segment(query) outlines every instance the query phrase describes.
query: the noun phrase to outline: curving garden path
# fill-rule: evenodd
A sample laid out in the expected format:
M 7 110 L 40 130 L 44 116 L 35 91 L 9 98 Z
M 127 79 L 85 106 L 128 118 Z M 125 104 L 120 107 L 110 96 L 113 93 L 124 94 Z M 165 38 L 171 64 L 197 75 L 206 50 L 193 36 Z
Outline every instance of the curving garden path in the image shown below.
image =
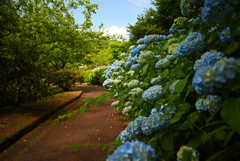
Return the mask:
M 98 145 L 88 146 L 87 148 L 81 147 L 77 147 L 74 152 L 67 148 L 61 149 L 65 144 L 70 146 L 76 143 L 104 144 L 114 140 L 127 125 L 127 121 L 124 121 L 122 114 L 118 121 L 117 119 L 118 115 L 112 115 L 116 113 L 114 109 L 111 105 L 112 100 L 109 98 L 105 104 L 103 104 L 96 109 L 95 106 L 92 111 L 92 102 L 88 107 L 82 117 L 78 113 L 75 119 L 64 119 L 61 123 L 52 124 L 54 119 L 63 114 L 69 113 L 78 108 L 85 103 L 85 99 L 99 96 L 107 91 L 100 88 L 86 85 L 76 85 L 83 90 L 83 94 L 81 98 L 67 106 L 51 117 L 39 126 L 19 140 L 5 151 L 0 154 L 0 160 L 3 161 L 74 161 L 100 161 L 105 156 L 107 149 L 102 152 L 102 145 Z

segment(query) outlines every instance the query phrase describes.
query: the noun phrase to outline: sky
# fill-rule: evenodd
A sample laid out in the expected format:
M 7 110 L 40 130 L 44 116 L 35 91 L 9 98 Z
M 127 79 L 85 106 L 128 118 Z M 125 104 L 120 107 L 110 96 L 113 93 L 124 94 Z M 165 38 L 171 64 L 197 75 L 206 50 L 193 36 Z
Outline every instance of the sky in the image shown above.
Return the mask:
M 137 16 L 142 13 L 143 13 L 144 10 L 154 6 L 152 5 L 150 0 L 90 0 L 91 4 L 99 4 L 98 10 L 95 10 L 97 14 L 93 14 L 92 17 L 92 21 L 94 26 L 96 26 L 92 28 L 96 31 L 98 31 L 98 27 L 103 21 L 105 32 L 108 28 L 108 32 L 104 34 L 107 34 L 111 35 L 114 34 L 120 34 L 124 37 L 128 39 L 127 25 L 128 26 L 130 25 L 128 24 L 134 25 L 137 21 Z M 73 11 L 73 13 L 74 17 L 78 24 L 81 24 L 83 21 L 83 17 L 81 13 L 81 12 L 84 8 L 80 8 L 77 10 Z

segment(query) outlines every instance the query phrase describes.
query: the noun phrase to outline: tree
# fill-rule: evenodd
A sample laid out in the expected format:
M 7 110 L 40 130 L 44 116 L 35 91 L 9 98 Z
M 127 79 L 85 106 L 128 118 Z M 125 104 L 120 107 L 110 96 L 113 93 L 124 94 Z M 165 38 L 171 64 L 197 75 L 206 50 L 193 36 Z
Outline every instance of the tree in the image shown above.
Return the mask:
M 124 41 L 123 42 L 117 41 L 112 41 L 107 45 L 109 45 L 107 50 L 108 56 L 107 55 L 108 59 L 108 63 L 111 64 L 117 59 L 121 59 L 120 55 L 122 54 L 120 53 L 124 53 L 128 52 L 130 44 L 128 43 L 130 42 Z
M 92 4 L 87 0 L 76 0 L 78 1 L 69 0 L 67 4 L 65 4 L 64 0 L 16 0 L 4 0 L 0 2 L 0 74 L 1 78 L 0 83 L 0 93 L 1 97 L 0 102 L 1 107 L 12 104 L 17 106 L 27 101 L 32 100 L 51 95 L 51 93 L 45 84 L 46 68 L 49 64 L 68 60 L 67 63 L 74 59 L 85 59 L 87 52 L 92 48 L 86 48 L 87 44 L 92 41 L 92 38 L 98 34 L 91 32 L 90 27 L 92 26 L 91 15 L 96 13 L 97 4 Z M 76 23 L 70 11 L 72 9 L 76 9 L 80 6 L 82 6 L 86 9 L 82 12 L 85 16 L 85 20 L 80 26 Z M 64 67 L 66 62 L 63 63 L 57 67 Z
M 181 0 L 153 0 L 151 5 L 154 5 L 156 9 L 150 8 L 145 10 L 143 14 L 138 15 L 137 20 L 137 22 L 133 25 L 129 24 L 128 29 L 127 31 L 130 32 L 130 41 L 132 44 L 138 40 L 138 39 L 142 38 L 146 35 L 157 34 L 167 34 L 169 33 L 169 29 L 173 23 L 173 20 L 181 15 L 180 4 Z

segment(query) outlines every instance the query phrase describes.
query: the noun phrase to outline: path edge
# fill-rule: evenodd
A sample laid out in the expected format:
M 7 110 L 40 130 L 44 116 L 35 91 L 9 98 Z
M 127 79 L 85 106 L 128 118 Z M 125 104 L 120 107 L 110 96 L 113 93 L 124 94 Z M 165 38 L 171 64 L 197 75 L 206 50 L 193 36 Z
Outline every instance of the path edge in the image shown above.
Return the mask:
M 34 121 L 29 125 L 24 128 L 18 132 L 9 137 L 7 137 L 4 141 L 0 143 L 0 153 L 7 149 L 8 148 L 13 144 L 23 137 L 23 136 L 27 134 L 33 130 L 38 126 L 60 110 L 72 103 L 81 97 L 83 93 L 83 91 L 81 91 L 81 92 L 78 96 L 63 104 L 57 107 L 51 111 L 45 114 L 39 118 L 35 121 Z

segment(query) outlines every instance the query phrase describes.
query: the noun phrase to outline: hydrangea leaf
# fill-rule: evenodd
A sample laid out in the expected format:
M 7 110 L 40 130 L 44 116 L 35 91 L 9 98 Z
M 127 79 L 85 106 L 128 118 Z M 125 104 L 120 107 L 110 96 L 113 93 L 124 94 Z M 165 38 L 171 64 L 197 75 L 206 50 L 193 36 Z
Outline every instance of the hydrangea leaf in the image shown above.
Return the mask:
M 192 152 L 187 150 L 184 150 L 183 153 L 182 161 L 191 161 L 192 159 Z
M 188 79 L 188 77 L 192 74 L 190 73 L 187 75 L 188 76 L 183 79 L 178 81 L 175 86 L 175 91 L 179 93 L 183 90 L 187 83 Z
M 173 137 L 173 134 L 168 134 L 164 135 L 161 139 L 161 146 L 164 150 L 168 151 L 172 151 L 174 146 L 173 139 L 174 135 Z
M 234 99 L 235 98 L 231 98 L 229 99 L 225 101 L 224 100 L 223 106 L 221 112 L 221 116 L 224 121 L 233 129 L 236 130 L 240 135 L 240 128 L 239 124 L 240 120 L 240 98 Z
M 148 64 L 146 64 L 143 68 L 143 73 L 147 73 L 146 72 L 148 68 Z

